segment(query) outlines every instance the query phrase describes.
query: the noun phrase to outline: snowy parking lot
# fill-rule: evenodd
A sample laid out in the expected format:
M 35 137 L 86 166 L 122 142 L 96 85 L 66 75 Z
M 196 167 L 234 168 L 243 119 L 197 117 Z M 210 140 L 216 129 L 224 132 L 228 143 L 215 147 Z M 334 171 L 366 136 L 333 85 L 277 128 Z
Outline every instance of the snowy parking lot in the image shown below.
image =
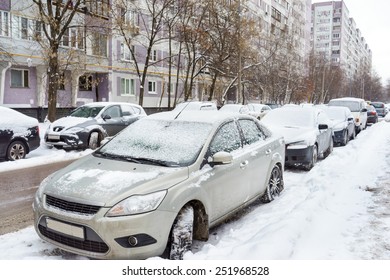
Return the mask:
M 289 168 L 285 172 L 285 189 L 281 196 L 269 204 L 256 203 L 241 212 L 237 217 L 212 230 L 209 241 L 195 243 L 193 250 L 185 255 L 185 259 L 190 260 L 262 259 L 271 260 L 288 260 L 292 259 L 305 260 L 390 260 L 390 122 L 381 121 L 360 133 L 355 140 L 351 141 L 345 147 L 335 147 L 329 157 L 319 161 L 310 172 Z M 58 259 L 84 259 L 59 250 L 54 246 L 39 239 L 32 226 L 19 231 L 0 236 L 0 259 L 5 260 Z M 16 168 L 16 164 L 27 166 L 55 160 L 60 160 L 66 157 L 79 157 L 91 151 L 66 153 L 62 151 L 48 150 L 43 148 L 32 153 L 21 163 L 0 162 L 1 170 Z

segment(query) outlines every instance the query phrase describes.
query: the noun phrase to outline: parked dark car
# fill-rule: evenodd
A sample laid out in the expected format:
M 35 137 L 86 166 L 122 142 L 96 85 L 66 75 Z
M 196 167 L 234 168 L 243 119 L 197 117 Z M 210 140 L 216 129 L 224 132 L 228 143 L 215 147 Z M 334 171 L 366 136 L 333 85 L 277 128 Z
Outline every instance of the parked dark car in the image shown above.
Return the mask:
M 39 124 L 37 119 L 25 115 L 7 107 L 0 106 L 0 159 L 4 159 L 12 161 L 22 159 L 31 151 L 38 148 L 40 144 L 39 128 Z
M 356 134 L 354 121 L 354 117 L 352 113 L 348 107 L 336 106 L 324 106 L 320 108 L 327 113 L 332 122 L 333 136 L 334 144 L 339 145 L 346 145 L 350 140 L 355 138 Z
M 44 140 L 47 146 L 68 149 L 84 149 L 88 148 L 95 149 L 100 146 L 102 140 L 109 136 L 113 136 L 129 125 L 142 117 L 146 116 L 144 109 L 138 105 L 130 103 L 108 102 L 93 102 L 77 108 L 69 116 L 59 119 L 51 124 L 46 131 Z
M 378 122 L 378 114 L 374 106 L 371 105 L 367 105 L 367 124 L 373 124 Z
M 375 108 L 377 113 L 379 117 L 385 117 L 386 113 L 387 115 L 385 103 L 381 102 L 371 102 L 370 105 L 371 105 Z
M 274 132 L 284 136 L 286 147 L 286 153 L 285 162 L 286 166 L 301 166 L 308 171 L 315 165 L 319 156 L 326 157 L 333 151 L 332 126 L 331 120 L 324 111 L 312 106 L 287 106 L 272 110 L 263 117 L 261 122 Z

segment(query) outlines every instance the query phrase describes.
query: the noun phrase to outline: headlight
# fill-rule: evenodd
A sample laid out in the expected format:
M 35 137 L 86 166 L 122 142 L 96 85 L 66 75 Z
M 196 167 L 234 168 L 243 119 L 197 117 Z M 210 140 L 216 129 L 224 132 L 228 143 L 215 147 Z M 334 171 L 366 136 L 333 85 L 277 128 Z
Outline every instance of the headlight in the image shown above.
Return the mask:
M 289 149 L 303 149 L 308 147 L 309 146 L 307 142 L 308 141 L 303 140 L 301 141 L 293 142 L 288 144 L 287 147 Z
M 107 216 L 110 217 L 122 216 L 139 214 L 152 211 L 156 209 L 160 205 L 164 198 L 167 192 L 166 189 L 162 191 L 156 192 L 144 195 L 135 195 L 128 198 L 120 202 L 114 206 L 107 212 Z
M 44 192 L 45 187 L 46 187 L 49 182 L 53 177 L 55 173 L 55 172 L 51 174 L 44 179 L 39 186 L 38 191 L 37 189 L 36 195 L 35 195 L 38 200 L 39 201 L 41 202 L 43 198 Z
M 84 130 L 84 128 L 78 127 L 72 127 L 68 129 L 66 129 L 66 132 L 75 133 L 76 133 L 80 132 Z

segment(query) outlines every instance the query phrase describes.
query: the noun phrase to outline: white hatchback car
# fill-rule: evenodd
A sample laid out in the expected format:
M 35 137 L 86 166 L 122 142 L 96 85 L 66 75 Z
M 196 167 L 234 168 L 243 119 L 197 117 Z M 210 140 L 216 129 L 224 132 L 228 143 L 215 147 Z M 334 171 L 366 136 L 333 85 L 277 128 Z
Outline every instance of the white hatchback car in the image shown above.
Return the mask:
M 92 258 L 107 259 L 139 259 L 166 254 L 170 259 L 180 259 L 191 246 L 193 239 L 208 240 L 209 228 L 223 221 L 238 210 L 260 197 L 265 202 L 270 202 L 283 191 L 284 139 L 274 135 L 257 120 L 251 116 L 226 114 L 216 111 L 183 111 L 179 116 L 174 112 L 153 114 L 132 124 L 95 152 L 75 162 L 44 180 L 37 191 L 34 202 L 35 229 L 41 238 L 65 250 Z

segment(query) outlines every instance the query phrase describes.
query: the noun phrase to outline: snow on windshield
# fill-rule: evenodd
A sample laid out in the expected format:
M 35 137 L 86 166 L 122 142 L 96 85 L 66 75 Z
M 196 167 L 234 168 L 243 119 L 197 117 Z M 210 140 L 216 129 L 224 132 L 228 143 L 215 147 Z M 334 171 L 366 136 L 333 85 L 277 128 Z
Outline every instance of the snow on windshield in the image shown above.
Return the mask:
M 331 100 L 328 105 L 331 106 L 339 106 L 348 107 L 351 111 L 352 112 L 359 112 L 360 110 L 360 103 L 358 102 L 351 101 L 335 100 Z
M 268 125 L 286 126 L 299 127 L 312 127 L 315 125 L 312 110 L 306 110 L 302 108 L 294 109 L 296 108 L 282 108 L 280 109 L 275 109 L 268 113 L 263 117 L 262 122 Z
M 71 113 L 70 116 L 75 117 L 87 118 L 92 117 L 92 118 L 97 116 L 100 111 L 105 107 L 103 106 L 97 106 L 93 107 L 87 106 L 81 106 Z
M 157 120 L 146 119 L 138 121 L 131 125 L 108 143 L 100 151 L 100 153 L 106 153 L 112 155 L 128 158 L 138 158 L 154 160 L 166 163 L 172 165 L 186 166 L 194 162 L 212 128 L 212 124 L 208 123 L 202 123 L 172 120 Z

